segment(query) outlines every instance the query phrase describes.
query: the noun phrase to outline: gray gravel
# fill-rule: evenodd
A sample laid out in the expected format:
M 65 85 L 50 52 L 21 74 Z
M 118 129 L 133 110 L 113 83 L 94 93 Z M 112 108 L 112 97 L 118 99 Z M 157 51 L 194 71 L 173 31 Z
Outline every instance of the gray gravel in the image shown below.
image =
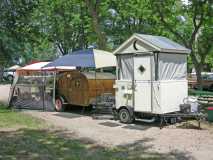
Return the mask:
M 10 90 L 10 86 L 12 85 L 7 84 L 9 85 L 0 85 L 0 102 L 4 104 L 8 104 L 8 99 Z
M 137 122 L 137 124 L 126 125 L 113 120 L 95 120 L 88 116 L 83 116 L 78 114 L 68 113 L 45 112 L 29 111 L 25 111 L 25 113 L 38 117 L 45 120 L 50 123 L 55 125 L 57 127 L 63 128 L 75 134 L 79 138 L 88 138 L 96 142 L 97 144 L 108 147 L 123 146 L 128 146 L 141 144 L 148 147 L 150 151 L 154 151 L 160 153 L 172 153 L 176 154 L 179 153 L 184 154 L 184 157 L 188 156 L 187 160 L 188 159 L 207 160 L 213 160 L 213 133 L 208 130 L 186 129 L 182 129 L 171 126 L 160 129 L 159 127 Z

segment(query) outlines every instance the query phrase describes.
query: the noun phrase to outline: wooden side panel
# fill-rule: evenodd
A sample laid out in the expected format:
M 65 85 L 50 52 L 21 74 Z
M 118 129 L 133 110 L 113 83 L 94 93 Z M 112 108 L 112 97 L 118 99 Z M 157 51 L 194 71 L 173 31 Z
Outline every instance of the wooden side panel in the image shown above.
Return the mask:
M 57 84 L 57 90 L 59 95 L 63 95 L 70 105 L 71 104 L 76 105 L 87 106 L 91 103 L 90 102 L 96 98 L 96 96 L 99 96 L 105 93 L 110 93 L 114 95 L 115 95 L 115 90 L 113 89 L 113 85 L 115 81 L 116 80 L 108 79 L 88 79 L 82 74 L 78 72 L 74 71 L 70 72 L 66 72 L 62 74 L 61 75 L 58 79 Z
M 86 78 L 82 76 L 76 76 L 71 82 L 70 80 L 70 84 L 69 99 L 70 103 L 76 105 L 87 106 L 88 104 L 88 82 Z
M 115 80 L 101 79 L 102 80 L 96 79 L 98 80 L 88 80 L 89 86 L 89 97 L 90 101 L 97 96 L 99 96 L 105 93 L 112 93 L 110 94 L 115 95 L 115 88 L 114 90 L 113 86 L 115 82 Z
M 88 104 L 88 82 L 85 76 L 84 77 L 81 73 L 73 71 L 74 72 L 66 72 L 62 74 L 58 81 L 58 91 L 59 95 L 63 95 L 68 102 L 69 104 L 87 106 Z

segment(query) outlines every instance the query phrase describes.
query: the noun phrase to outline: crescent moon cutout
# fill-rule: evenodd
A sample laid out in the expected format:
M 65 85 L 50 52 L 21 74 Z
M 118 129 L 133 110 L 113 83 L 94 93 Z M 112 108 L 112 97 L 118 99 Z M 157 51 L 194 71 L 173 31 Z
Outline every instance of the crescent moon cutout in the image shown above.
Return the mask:
M 137 41 L 136 39 L 133 43 L 133 47 L 135 50 L 139 50 L 138 49 L 136 46 Z

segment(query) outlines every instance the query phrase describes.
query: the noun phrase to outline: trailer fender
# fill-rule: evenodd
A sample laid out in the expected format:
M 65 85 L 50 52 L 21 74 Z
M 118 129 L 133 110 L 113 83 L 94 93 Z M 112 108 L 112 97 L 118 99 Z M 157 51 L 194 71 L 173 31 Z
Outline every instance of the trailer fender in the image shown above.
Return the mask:
M 54 99 L 60 98 L 63 104 L 66 104 L 66 98 L 65 100 L 64 96 L 60 95 L 56 95 L 56 98 Z

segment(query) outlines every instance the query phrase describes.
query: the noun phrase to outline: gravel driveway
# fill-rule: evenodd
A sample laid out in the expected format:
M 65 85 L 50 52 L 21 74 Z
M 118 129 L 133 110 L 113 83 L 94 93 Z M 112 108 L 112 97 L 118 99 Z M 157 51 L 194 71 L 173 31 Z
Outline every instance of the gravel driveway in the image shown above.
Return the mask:
M 177 159 L 208 160 L 213 160 L 213 134 L 212 130 L 202 129 L 203 130 L 191 129 L 183 129 L 172 126 L 166 127 L 160 130 L 159 127 L 139 122 L 135 124 L 128 125 L 122 124 L 117 121 L 111 120 L 95 120 L 91 117 L 73 113 L 42 112 L 36 111 L 24 111 L 24 113 L 43 119 L 56 127 L 60 128 L 65 129 L 70 133 L 76 135 L 76 138 L 88 138 L 93 141 L 97 144 L 108 147 L 123 146 L 130 146 L 128 147 L 136 146 L 148 148 L 148 150 L 153 151 L 160 153 L 171 154 L 179 154 Z M 7 102 L 9 90 L 9 85 L 0 86 L 0 101 Z
M 144 147 L 150 148 L 148 150 L 166 154 L 171 153 L 177 154 L 178 152 L 181 156 L 177 159 L 193 159 L 213 160 L 213 133 L 208 130 L 186 129 L 177 128 L 173 126 L 166 127 L 160 130 L 159 127 L 146 124 L 139 122 L 130 125 L 122 124 L 117 121 L 111 120 L 102 120 L 92 119 L 92 117 L 80 115 L 81 114 L 67 113 L 46 112 L 30 111 L 25 111 L 26 113 L 45 120 L 53 124 L 57 127 L 62 127 L 73 133 L 79 138 L 88 138 L 100 145 L 109 147 L 120 146 L 126 146 L 141 145 Z
M 4 104 L 8 104 L 8 99 L 10 90 L 10 86 L 12 85 L 8 84 L 6 85 L 0 85 L 0 102 Z

